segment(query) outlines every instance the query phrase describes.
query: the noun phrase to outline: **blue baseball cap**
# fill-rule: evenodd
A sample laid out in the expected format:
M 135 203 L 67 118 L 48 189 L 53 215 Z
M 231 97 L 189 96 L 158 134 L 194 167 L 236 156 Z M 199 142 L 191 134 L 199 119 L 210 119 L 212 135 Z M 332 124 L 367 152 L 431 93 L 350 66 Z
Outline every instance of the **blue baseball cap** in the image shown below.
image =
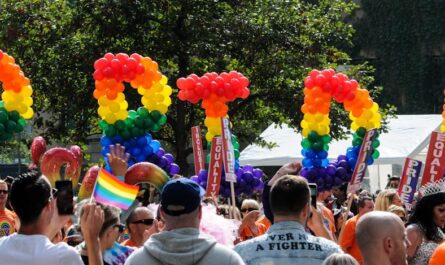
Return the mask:
M 184 214 L 190 213 L 197 209 L 200 204 L 203 197 L 205 193 L 204 189 L 197 183 L 187 178 L 181 178 L 168 181 L 163 188 L 161 195 L 161 209 L 167 214 L 173 216 L 178 216 Z

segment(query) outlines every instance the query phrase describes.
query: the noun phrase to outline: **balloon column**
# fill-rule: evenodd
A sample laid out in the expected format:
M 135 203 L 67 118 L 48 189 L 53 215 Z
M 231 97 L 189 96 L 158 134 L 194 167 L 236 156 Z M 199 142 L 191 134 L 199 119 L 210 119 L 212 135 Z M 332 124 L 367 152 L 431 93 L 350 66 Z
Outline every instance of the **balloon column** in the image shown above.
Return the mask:
M 15 62 L 14 58 L 0 50 L 0 81 L 2 84 L 4 90 L 1 95 L 0 108 L 0 141 L 5 141 L 11 139 L 14 133 L 19 133 L 23 130 L 27 120 L 31 119 L 33 115 L 33 111 L 31 107 L 33 101 L 31 97 L 32 93 L 32 90 L 29 79 L 25 77 L 20 67 Z
M 304 117 L 301 123 L 303 139 L 301 143 L 303 148 L 302 153 L 304 158 L 302 162 L 303 168 L 300 174 L 311 182 L 317 183 L 319 190 L 326 190 L 349 181 L 353 172 L 364 136 L 367 131 L 381 126 L 381 115 L 378 113 L 379 107 L 371 98 L 368 91 L 360 88 L 358 82 L 341 73 L 336 73 L 331 69 L 327 69 L 322 71 L 312 70 L 309 76 L 305 78 L 304 82 L 305 86 L 304 91 L 304 103 L 301 109 L 304 114 Z M 341 155 L 329 164 L 328 157 L 329 144 L 331 140 L 330 134 L 330 123 L 329 114 L 331 98 L 339 103 L 343 103 L 344 108 L 349 112 L 349 117 L 352 121 L 351 128 L 354 133 L 353 136 L 352 146 L 347 149 L 346 155 Z M 374 149 L 372 156 L 366 163 L 372 164 L 374 160 L 379 157 L 379 153 L 377 149 L 379 145 L 379 141 L 376 137 L 372 145 Z
M 227 116 L 228 108 L 227 103 L 239 98 L 246 99 L 249 95 L 249 91 L 247 87 L 249 84 L 249 80 L 241 74 L 235 71 L 232 71 L 228 73 L 224 72 L 218 75 L 217 73 L 207 73 L 200 77 L 194 74 L 192 74 L 185 78 L 178 78 L 177 85 L 180 90 L 178 95 L 179 99 L 195 104 L 202 100 L 201 104 L 205 111 L 206 117 L 204 122 L 207 128 L 206 139 L 208 143 L 208 150 L 210 150 L 210 144 L 214 136 L 221 135 L 221 118 Z M 236 136 L 232 135 L 232 143 L 234 147 L 236 161 L 235 166 L 237 177 L 237 182 L 235 185 L 235 191 L 237 195 L 243 193 L 250 194 L 256 189 L 262 189 L 263 185 L 261 181 L 262 171 L 249 166 L 239 167 L 239 145 Z M 207 185 L 208 171 L 203 169 L 197 176 L 190 178 L 205 188 Z M 230 197 L 230 188 L 229 183 L 225 181 L 225 175 L 223 174 L 221 182 L 220 191 L 221 195 L 225 197 Z
M 129 165 L 147 160 L 154 161 L 171 175 L 179 173 L 179 166 L 175 164 L 172 154 L 166 154 L 162 148 L 159 141 L 153 139 L 149 132 L 157 132 L 167 121 L 166 113 L 171 103 L 172 88 L 167 85 L 167 78 L 159 72 L 157 63 L 149 58 L 136 54 L 129 55 L 122 53 L 115 55 L 108 53 L 102 58 L 97 60 L 94 65 L 95 70 L 94 74 L 95 84 L 94 96 L 99 102 L 98 114 L 102 119 L 99 124 L 103 132 L 101 140 L 102 153 L 105 158 L 111 144 L 122 144 L 131 155 Z M 132 88 L 136 89 L 141 96 L 141 102 L 143 106 L 136 110 L 127 111 L 128 105 L 123 92 L 125 87 L 123 82 L 129 83 Z M 107 170 L 111 171 L 106 160 Z

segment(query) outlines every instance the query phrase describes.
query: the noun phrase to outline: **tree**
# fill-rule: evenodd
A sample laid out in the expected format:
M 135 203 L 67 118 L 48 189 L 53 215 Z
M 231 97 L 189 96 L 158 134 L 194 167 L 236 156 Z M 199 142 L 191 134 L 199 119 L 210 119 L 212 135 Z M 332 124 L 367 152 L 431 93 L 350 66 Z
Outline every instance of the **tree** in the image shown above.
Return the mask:
M 343 64 L 350 64 L 350 57 L 338 47 L 350 46 L 353 30 L 351 26 L 343 22 L 344 16 L 351 13 L 356 5 L 340 0 L 298 1 L 233 1 L 178 0 L 148 1 L 101 0 L 41 1 L 32 0 L 18 1 L 7 0 L 1 2 L 0 27 L 1 33 L 0 46 L 17 58 L 32 81 L 35 92 L 35 109 L 50 111 L 54 119 L 44 125 L 41 117 L 37 118 L 35 124 L 38 128 L 44 126 L 49 137 L 64 142 L 83 142 L 89 134 L 99 133 L 97 109 L 97 103 L 91 95 L 94 88 L 92 76 L 94 61 L 108 52 L 139 53 L 152 58 L 158 62 L 161 70 L 169 79 L 169 84 L 175 87 L 175 80 L 192 73 L 219 72 L 235 69 L 250 78 L 251 95 L 248 99 L 230 104 L 229 113 L 234 126 L 234 132 L 244 142 L 260 141 L 258 134 L 272 122 L 280 124 L 286 121 L 297 128 L 302 117 L 301 111 L 303 79 L 312 68 L 336 67 Z M 187 172 L 186 157 L 191 152 L 190 141 L 190 126 L 203 123 L 203 112 L 200 106 L 178 101 L 175 89 L 172 105 L 168 113 L 168 125 L 154 136 L 174 148 L 178 164 Z M 334 137 L 341 137 L 348 127 L 346 114 L 336 104 L 332 111 Z M 372 80 L 372 68 L 365 64 L 349 67 L 351 76 L 356 78 L 366 87 Z M 135 92 L 128 88 L 126 94 L 132 110 L 141 104 Z M 380 88 L 368 87 L 375 97 L 380 93 Z

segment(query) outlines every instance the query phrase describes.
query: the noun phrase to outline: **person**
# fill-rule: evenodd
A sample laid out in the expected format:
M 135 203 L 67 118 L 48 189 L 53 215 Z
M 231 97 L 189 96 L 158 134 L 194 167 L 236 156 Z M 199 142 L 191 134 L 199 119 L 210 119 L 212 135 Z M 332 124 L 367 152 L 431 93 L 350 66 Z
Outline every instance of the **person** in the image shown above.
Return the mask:
M 22 264 L 45 265 L 59 264 L 70 265 L 82 265 L 83 263 L 76 250 L 64 243 L 54 244 L 50 241 L 64 225 L 70 217 L 70 215 L 59 215 L 56 204 L 56 197 L 57 190 L 51 188 L 51 185 L 47 178 L 41 175 L 36 170 L 19 176 L 13 182 L 10 193 L 10 202 L 18 217 L 21 225 L 17 233 L 0 239 L 0 254 L 2 264 Z M 84 232 L 85 240 L 92 246 L 89 250 L 89 255 L 94 258 L 94 262 L 90 263 L 95 265 L 101 264 L 98 237 L 99 230 L 103 220 L 103 211 L 94 204 L 87 204 L 84 212 L 81 218 L 83 220 L 82 231 Z
M 444 235 L 441 229 L 443 229 L 445 225 L 445 184 L 443 180 L 435 182 L 431 182 L 421 187 L 419 191 L 421 195 L 421 199 L 417 203 L 416 207 L 408 222 L 407 230 L 408 238 L 412 244 L 410 248 L 408 248 L 408 261 L 409 265 L 427 264 L 435 249 L 444 239 Z
M 333 213 L 325 204 L 327 200 L 329 200 L 332 196 L 332 191 L 330 190 L 322 190 L 324 191 L 319 191 L 317 194 L 317 201 L 320 206 L 321 207 L 324 219 L 324 223 L 328 230 L 330 230 L 330 231 L 334 238 L 336 238 L 335 234 L 336 232 L 335 222 L 334 218 Z
M 7 182 L 3 180 L 0 180 L 0 238 L 4 236 L 8 236 L 12 234 L 17 230 L 15 230 L 16 222 L 16 217 L 15 213 L 11 211 L 6 208 L 6 205 L 8 201 L 8 195 L 9 191 Z
M 216 242 L 214 238 L 200 232 L 199 228 L 202 216 L 202 210 L 201 201 L 205 192 L 198 184 L 187 178 L 171 179 L 164 187 L 161 194 L 160 214 L 165 224 L 164 230 L 151 236 L 144 244 L 144 246 L 136 250 L 126 261 L 125 265 L 166 264 L 179 264 L 188 265 L 195 264 L 199 265 L 206 264 L 233 265 L 244 264 L 240 256 L 231 249 Z
M 242 222 L 238 229 L 241 241 L 243 241 L 262 235 L 267 231 L 266 226 L 258 222 L 259 216 L 260 216 L 259 205 L 257 201 L 250 199 L 244 199 L 241 206 Z
M 156 232 L 156 221 L 153 214 L 147 207 L 139 206 L 134 209 L 130 214 L 126 221 L 126 226 L 130 234 L 130 238 L 121 243 L 122 245 L 132 247 L 141 247 L 147 238 L 152 234 Z
M 98 203 L 99 207 L 102 209 L 104 216 L 104 220 L 99 232 L 99 240 L 101 253 L 103 258 L 104 251 L 112 248 L 114 243 L 118 237 L 123 231 L 125 227 L 124 225 L 120 223 L 119 215 L 120 213 L 120 209 L 116 207 L 109 205 L 105 205 Z M 91 246 L 86 242 L 82 242 L 76 247 L 81 257 L 84 264 L 87 265 L 91 264 L 88 249 Z M 84 210 L 84 205 L 81 210 L 81 216 Z M 110 264 L 104 261 L 103 262 L 104 265 Z M 81 230 L 84 238 L 86 237 Z M 82 219 L 81 221 L 81 227 L 82 225 Z
M 387 211 L 396 214 L 401 219 L 404 224 L 407 222 L 406 211 L 403 207 L 395 205 L 390 205 Z
M 445 264 L 445 242 L 443 242 L 436 248 L 431 257 L 429 263 L 429 265 L 441 265 Z
M 340 254 L 333 254 L 326 259 L 323 263 L 323 265 L 358 265 L 358 262 L 351 256 L 348 254 L 342 253 Z
M 407 265 L 407 248 L 411 245 L 406 235 L 403 223 L 398 216 L 392 213 L 380 211 L 374 211 L 365 215 L 357 222 L 356 235 L 357 240 L 363 259 L 363 265 L 371 265 L 375 264 L 380 265 Z
M 388 183 L 386 187 L 386 189 L 395 189 L 397 190 L 400 184 L 400 177 L 396 176 L 392 176 L 388 174 Z
M 241 243 L 234 248 L 248 265 L 263 264 L 322 264 L 323 260 L 334 253 L 341 253 L 341 250 L 337 244 L 325 238 L 314 236 L 307 232 L 305 228 L 308 221 L 316 223 L 311 226 L 315 229 L 324 230 L 324 233 L 329 234 L 329 232 L 323 224 L 322 215 L 319 210 L 311 209 L 310 200 L 311 200 L 309 187 L 307 181 L 303 177 L 290 175 L 287 175 L 270 180 L 273 184 L 270 193 L 270 205 L 274 218 L 274 222 L 267 232 L 263 235 Z M 314 217 L 309 218 L 311 211 Z
M 360 218 L 366 214 L 374 210 L 374 203 L 371 197 L 365 196 L 361 196 L 358 200 L 358 215 L 355 216 L 346 221 L 343 234 L 339 239 L 339 244 L 345 252 L 349 254 L 355 258 L 361 265 L 362 263 L 362 258 L 355 236 L 355 232 L 357 223 Z
M 403 205 L 401 200 L 396 190 L 392 189 L 388 189 L 380 192 L 377 197 L 375 203 L 375 210 L 378 211 L 387 211 L 390 205 L 395 204 L 393 205 L 401 206 Z

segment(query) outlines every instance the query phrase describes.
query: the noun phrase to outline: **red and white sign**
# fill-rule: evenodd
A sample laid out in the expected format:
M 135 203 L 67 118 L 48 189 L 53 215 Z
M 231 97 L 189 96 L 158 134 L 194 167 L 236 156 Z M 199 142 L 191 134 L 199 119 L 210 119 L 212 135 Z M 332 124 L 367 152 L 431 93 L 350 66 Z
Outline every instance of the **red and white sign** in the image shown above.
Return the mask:
M 195 174 L 198 175 L 201 170 L 205 169 L 204 151 L 203 150 L 202 144 L 201 131 L 200 126 L 196 126 L 191 128 L 192 134 L 192 142 L 193 146 L 194 162 Z
M 211 196 L 211 197 L 219 195 L 220 185 L 222 173 L 223 160 L 222 155 L 222 142 L 223 144 L 222 138 L 218 136 L 213 138 L 212 140 L 210 158 L 207 185 L 206 192 L 206 196 Z
M 234 151 L 231 139 L 230 123 L 228 119 L 226 118 L 221 118 L 222 137 L 223 143 L 223 159 L 224 163 L 225 177 L 226 181 L 231 182 L 236 182 L 235 165 L 235 158 Z
M 432 132 L 425 164 L 425 167 L 423 175 L 421 184 L 422 186 L 429 182 L 440 180 L 443 176 L 444 171 L 445 167 L 445 135 L 444 133 Z
M 398 193 L 402 201 L 408 209 L 411 209 L 411 204 L 413 200 L 422 167 L 422 162 L 420 161 L 409 158 L 407 158 L 403 169 L 401 181 L 398 189 Z
M 364 137 L 357 160 L 347 191 L 348 193 L 353 192 L 359 191 L 362 186 L 367 167 L 367 162 L 373 151 L 372 144 L 374 140 L 377 135 L 376 129 L 372 129 L 367 132 Z

